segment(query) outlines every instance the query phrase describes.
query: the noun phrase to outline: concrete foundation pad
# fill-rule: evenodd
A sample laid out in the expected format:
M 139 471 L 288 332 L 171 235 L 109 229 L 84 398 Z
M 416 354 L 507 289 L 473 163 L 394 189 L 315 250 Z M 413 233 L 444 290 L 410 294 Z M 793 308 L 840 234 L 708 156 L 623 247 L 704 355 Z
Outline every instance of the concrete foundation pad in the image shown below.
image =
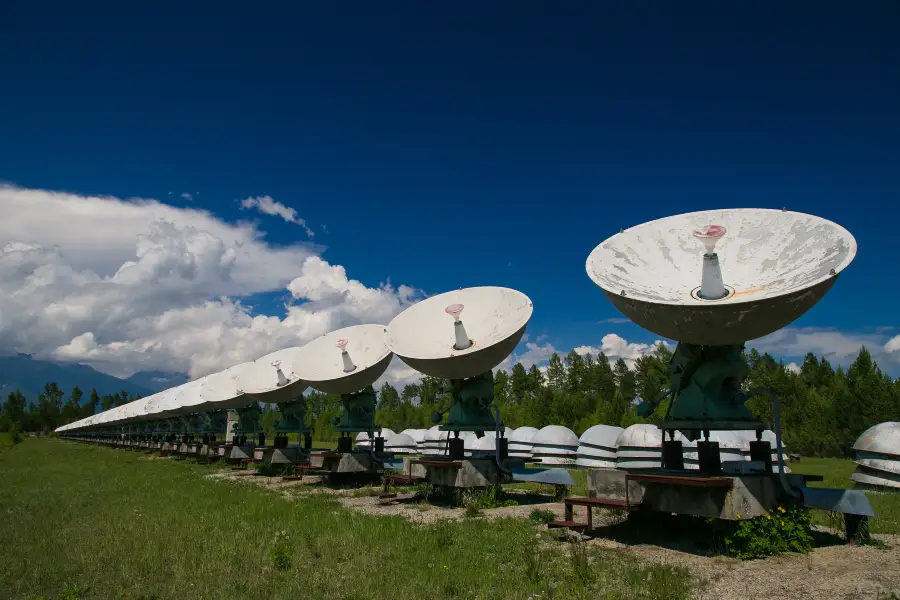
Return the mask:
M 237 461 L 245 459 L 251 459 L 254 457 L 255 445 L 251 444 L 248 444 L 243 446 L 233 445 L 228 459 Z
M 324 471 L 332 473 L 376 473 L 379 467 L 378 463 L 373 461 L 369 453 L 322 453 L 311 455 L 321 461 L 321 465 L 317 465 L 311 456 L 310 463 L 313 466 L 318 466 Z
M 421 467 L 424 471 L 423 475 L 429 484 L 461 488 L 483 488 L 512 482 L 511 478 L 499 469 L 494 459 L 468 458 L 457 460 L 429 460 L 423 459 L 421 463 L 410 465 L 414 470 L 412 474 L 416 476 L 419 471 L 415 467 Z M 507 459 L 504 464 L 505 469 L 518 468 L 524 468 L 524 461 L 520 459 Z
M 270 464 L 291 464 L 295 465 L 302 464 L 307 462 L 307 455 L 302 452 L 300 448 L 295 446 L 293 447 L 290 446 L 282 449 L 274 449 L 267 461 Z
M 590 469 L 587 476 L 589 496 L 607 499 L 625 500 L 646 510 L 729 520 L 742 520 L 767 515 L 779 506 L 783 491 L 776 475 L 723 475 L 709 476 L 704 484 L 704 476 L 694 471 L 684 475 L 688 481 L 680 482 L 676 479 L 641 481 L 641 475 L 674 475 L 669 471 L 643 471 L 632 473 L 614 469 Z M 791 485 L 800 488 L 804 487 L 803 477 L 788 475 Z

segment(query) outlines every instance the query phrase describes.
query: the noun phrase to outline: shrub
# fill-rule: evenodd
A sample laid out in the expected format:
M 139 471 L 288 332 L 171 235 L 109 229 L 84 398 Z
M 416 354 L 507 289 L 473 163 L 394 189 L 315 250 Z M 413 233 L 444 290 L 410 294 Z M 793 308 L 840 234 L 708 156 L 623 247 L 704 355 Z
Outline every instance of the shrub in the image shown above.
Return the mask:
M 273 563 L 275 569 L 280 571 L 287 570 L 291 565 L 291 550 L 289 538 L 287 532 L 283 530 L 277 533 L 271 546 L 270 551 Z
M 749 559 L 760 558 L 784 552 L 808 553 L 812 549 L 811 516 L 807 509 L 797 506 L 790 506 L 786 508 L 779 506 L 768 515 L 738 522 L 732 525 L 725 536 L 725 547 L 729 554 L 741 559 Z
M 545 524 L 549 523 L 555 519 L 555 514 L 552 510 L 546 509 L 535 509 L 530 512 L 529 518 L 533 523 L 540 524 Z
M 9 429 L 9 436 L 12 444 L 17 444 L 23 441 L 24 437 L 19 423 L 13 422 Z
M 513 499 L 504 499 L 502 489 L 498 487 L 490 487 L 486 489 L 467 493 L 463 501 L 467 509 L 473 505 L 476 510 L 497 508 L 502 507 L 516 506 L 517 502 Z

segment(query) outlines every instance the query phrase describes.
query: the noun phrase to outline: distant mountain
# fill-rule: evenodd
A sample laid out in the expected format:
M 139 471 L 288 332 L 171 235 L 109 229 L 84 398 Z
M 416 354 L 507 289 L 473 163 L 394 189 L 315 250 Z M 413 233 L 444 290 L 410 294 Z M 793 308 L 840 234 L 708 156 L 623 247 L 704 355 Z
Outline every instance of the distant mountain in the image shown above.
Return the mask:
M 22 391 L 28 401 L 36 403 L 46 383 L 56 382 L 65 393 L 67 398 L 76 385 L 83 391 L 83 403 L 88 400 L 92 389 L 96 389 L 101 396 L 124 391 L 144 397 L 151 395 L 155 390 L 138 383 L 117 378 L 100 372 L 87 365 L 49 361 L 34 359 L 28 354 L 19 354 L 15 356 L 0 356 L 0 400 L 5 402 L 7 395 L 18 389 Z
M 134 384 L 156 392 L 186 383 L 191 380 L 186 374 L 174 372 L 154 371 L 141 371 L 132 375 L 124 380 Z

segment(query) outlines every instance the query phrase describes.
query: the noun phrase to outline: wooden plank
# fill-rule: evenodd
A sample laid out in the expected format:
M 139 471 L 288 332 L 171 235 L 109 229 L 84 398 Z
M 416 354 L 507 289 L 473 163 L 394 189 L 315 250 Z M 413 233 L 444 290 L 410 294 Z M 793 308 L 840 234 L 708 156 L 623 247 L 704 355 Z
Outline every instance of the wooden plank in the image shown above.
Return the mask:
M 548 528 L 567 528 L 575 530 L 583 530 L 587 529 L 588 525 L 587 523 L 582 523 L 574 521 L 560 520 L 556 520 L 548 523 Z
M 567 505 L 573 505 L 589 507 L 612 508 L 627 508 L 631 505 L 626 500 L 622 499 L 598 498 L 582 497 L 565 498 L 563 502 Z

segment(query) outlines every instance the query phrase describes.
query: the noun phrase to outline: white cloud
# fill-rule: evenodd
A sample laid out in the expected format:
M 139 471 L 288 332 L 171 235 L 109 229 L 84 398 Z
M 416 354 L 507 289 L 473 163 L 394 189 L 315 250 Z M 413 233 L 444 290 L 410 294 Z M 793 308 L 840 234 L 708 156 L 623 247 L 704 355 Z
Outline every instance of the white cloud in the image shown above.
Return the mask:
M 255 209 L 263 214 L 277 216 L 286 221 L 303 227 L 309 237 L 314 237 L 314 233 L 307 225 L 306 221 L 298 216 L 296 210 L 278 202 L 269 196 L 260 196 L 258 197 L 249 197 L 242 200 L 240 205 L 243 210 Z
M 788 327 L 762 338 L 747 343 L 748 348 L 755 348 L 761 352 L 767 352 L 776 357 L 801 357 L 810 351 L 817 356 L 826 358 L 831 364 L 847 366 L 853 362 L 862 346 L 866 347 L 879 365 L 892 373 L 900 363 L 900 336 L 889 339 L 883 328 L 880 333 L 842 332 L 835 329 L 823 328 L 808 328 Z
M 575 352 L 583 356 L 590 353 L 595 359 L 602 351 L 610 362 L 614 362 L 619 358 L 623 358 L 630 369 L 634 367 L 634 361 L 641 356 L 652 353 L 657 344 L 661 342 L 657 341 L 652 344 L 630 343 L 620 336 L 611 333 L 603 336 L 599 347 L 584 345 L 573 348 Z M 546 367 L 552 354 L 557 353 L 563 360 L 569 351 L 559 351 L 551 343 L 541 344 L 540 342 L 546 339 L 546 334 L 537 337 L 538 341 L 525 343 L 525 351 L 518 354 L 513 354 L 500 364 L 494 371 L 502 370 L 509 371 L 516 362 L 521 362 L 527 371 L 533 365 L 537 365 L 542 374 L 546 372 Z M 669 347 L 673 347 L 668 342 L 662 341 Z
M 77 271 L 88 270 L 102 277 L 114 274 L 124 263 L 135 259 L 136 241 L 139 235 L 152 235 L 151 225 L 155 223 L 169 223 L 182 230 L 192 230 L 213 236 L 236 254 L 228 295 L 240 295 L 282 289 L 294 276 L 297 266 L 308 256 L 318 253 L 321 249 L 307 243 L 276 248 L 266 243 L 264 234 L 252 223 L 233 224 L 222 221 L 207 211 L 191 208 L 179 208 L 151 199 L 122 199 L 99 196 L 84 196 L 66 193 L 0 186 L 0 206 L 2 210 L 0 221 L 0 245 L 19 242 L 51 249 L 56 247 L 64 254 L 66 263 Z
M 884 351 L 887 353 L 892 353 L 900 351 L 900 334 L 891 338 L 884 346 Z
M 372 288 L 348 277 L 343 266 L 331 265 L 316 255 L 312 246 L 273 247 L 265 243 L 263 235 L 250 224 L 226 224 L 205 211 L 178 209 L 153 200 L 130 201 L 0 187 L 0 204 L 5 210 L 0 229 L 0 348 L 90 364 L 112 375 L 125 376 L 140 370 L 184 371 L 196 377 L 252 359 L 278 349 L 302 343 L 334 329 L 364 322 L 385 323 L 416 298 L 417 291 L 407 286 L 394 287 L 388 283 Z M 284 318 L 253 314 L 239 299 L 242 295 L 287 289 L 293 298 Z
M 791 362 L 786 365 L 785 364 L 785 369 L 793 373 L 800 373 L 801 369 L 801 367 L 795 362 Z
M 193 195 L 189 193 L 185 192 L 185 193 L 180 194 L 180 197 L 186 200 L 191 201 L 193 200 Z
M 661 343 L 671 347 L 669 343 L 662 340 L 657 340 L 651 344 L 635 343 L 630 343 L 620 336 L 612 333 L 602 336 L 600 347 L 586 346 L 581 346 L 574 348 L 575 352 L 581 355 L 590 354 L 596 358 L 601 352 L 605 354 L 612 363 L 621 357 L 629 367 L 633 369 L 635 360 L 641 357 L 652 353 L 656 346 Z

